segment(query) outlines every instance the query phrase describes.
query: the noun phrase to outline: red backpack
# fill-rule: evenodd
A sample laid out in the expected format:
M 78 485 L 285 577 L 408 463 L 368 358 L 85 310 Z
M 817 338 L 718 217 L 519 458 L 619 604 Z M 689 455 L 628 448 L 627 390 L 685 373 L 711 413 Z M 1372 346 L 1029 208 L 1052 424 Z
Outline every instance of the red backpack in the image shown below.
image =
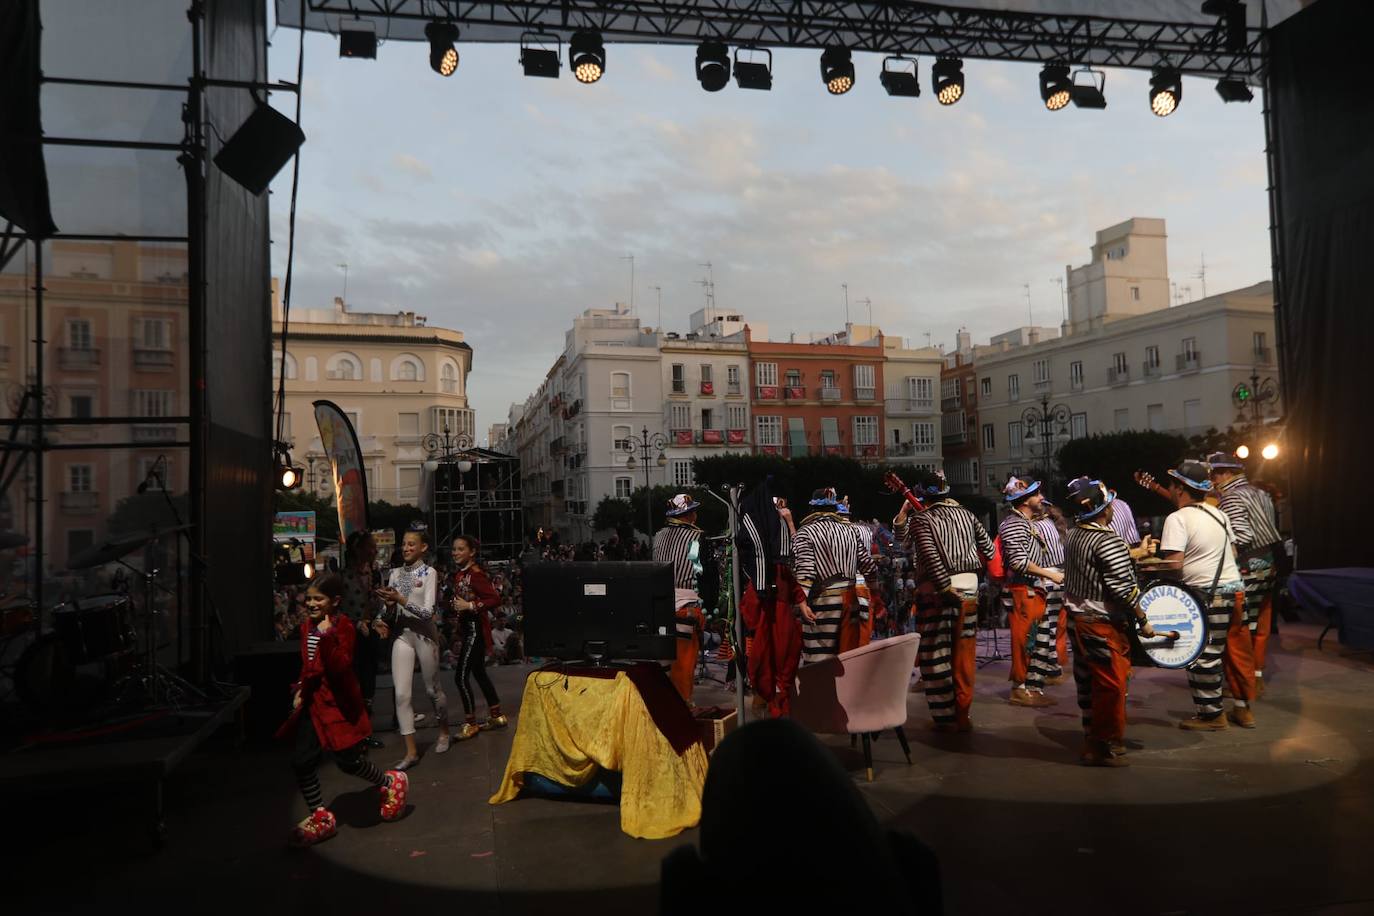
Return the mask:
M 989 581 L 999 583 L 1006 579 L 1003 559 L 1001 539 L 999 534 L 993 541 L 994 553 L 992 558 L 986 566 Z

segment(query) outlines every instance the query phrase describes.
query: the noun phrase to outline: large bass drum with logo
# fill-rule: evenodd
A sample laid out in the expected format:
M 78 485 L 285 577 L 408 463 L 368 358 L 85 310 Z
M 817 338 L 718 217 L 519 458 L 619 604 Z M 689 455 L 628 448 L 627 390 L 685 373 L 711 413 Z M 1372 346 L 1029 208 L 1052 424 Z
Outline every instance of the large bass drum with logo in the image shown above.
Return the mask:
M 1207 645 L 1208 631 L 1204 596 L 1179 582 L 1159 581 L 1149 585 L 1142 591 L 1139 606 L 1157 635 L 1151 638 L 1145 638 L 1136 633 L 1136 639 L 1139 650 L 1137 661 L 1163 668 L 1176 669 L 1186 668 L 1198 659 Z

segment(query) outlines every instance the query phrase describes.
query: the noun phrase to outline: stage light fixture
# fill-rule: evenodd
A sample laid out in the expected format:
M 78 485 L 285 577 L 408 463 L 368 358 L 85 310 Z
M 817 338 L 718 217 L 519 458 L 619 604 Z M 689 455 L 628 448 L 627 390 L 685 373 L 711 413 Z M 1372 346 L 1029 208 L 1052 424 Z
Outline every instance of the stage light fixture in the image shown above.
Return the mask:
M 850 51 L 842 47 L 830 47 L 821 54 L 820 65 L 821 75 L 829 93 L 833 95 L 839 95 L 849 92 L 855 81 L 855 73 Z
M 1277 444 L 1271 442 L 1263 447 L 1261 454 L 1263 459 L 1268 460 L 1273 460 L 1277 458 L 1279 454 L 1279 448 Z
M 1217 80 L 1216 91 L 1224 102 L 1249 102 L 1253 100 L 1253 93 L 1250 87 L 1243 79 L 1229 78 Z
M 1236 448 L 1235 453 L 1236 457 L 1243 460 L 1249 457 L 1250 450 L 1247 445 L 1242 444 Z
M 303 480 L 304 474 L 303 469 L 292 465 L 289 453 L 282 452 L 277 456 L 275 474 L 277 488 L 284 490 L 293 490 L 299 488 Z
M 965 83 L 962 68 L 962 60 L 957 58 L 939 58 L 932 67 L 932 83 L 938 102 L 946 106 L 956 104 L 963 96 Z
M 730 66 L 731 62 L 728 47 L 722 42 L 703 42 L 697 49 L 695 64 L 696 77 L 703 89 L 709 92 L 718 92 L 728 84 L 730 77 Z
M 1104 92 L 1105 84 L 1105 72 L 1087 67 L 1074 72 L 1072 90 L 1072 101 L 1076 107 L 1091 109 L 1105 109 L 1106 103 Z
M 455 46 L 459 36 L 459 27 L 452 22 L 431 21 L 425 26 L 424 33 L 430 45 L 430 64 L 432 69 L 441 76 L 450 77 L 456 70 L 459 63 L 459 55 Z
M 771 65 L 771 50 L 748 47 L 740 47 L 735 50 L 733 73 L 737 86 L 742 89 L 771 90 L 772 86 Z M 756 59 L 760 55 L 764 56 L 765 60 Z M 748 55 L 751 59 L 746 59 L 744 55 Z
M 880 77 L 880 82 L 891 97 L 919 97 L 920 93 L 917 64 L 916 60 L 898 55 L 885 57 Z
M 1043 67 L 1039 78 L 1041 99 L 1049 111 L 1058 111 L 1068 106 L 1071 100 L 1073 83 L 1070 77 L 1068 64 L 1050 63 Z
M 1155 69 L 1150 82 L 1150 104 L 1152 112 L 1158 117 L 1165 117 L 1173 113 L 1181 102 L 1182 92 L 1181 76 L 1179 72 L 1170 68 Z
M 561 39 L 556 35 L 528 32 L 521 35 L 521 48 L 520 61 L 525 75 L 530 77 L 559 78 L 561 64 Z
M 339 33 L 339 56 L 349 58 L 376 59 L 377 37 L 374 23 L 359 20 L 340 22 Z
M 574 34 L 570 42 L 570 66 L 577 80 L 585 84 L 591 84 L 601 79 L 604 74 L 606 65 L 604 45 L 598 32 L 582 31 Z

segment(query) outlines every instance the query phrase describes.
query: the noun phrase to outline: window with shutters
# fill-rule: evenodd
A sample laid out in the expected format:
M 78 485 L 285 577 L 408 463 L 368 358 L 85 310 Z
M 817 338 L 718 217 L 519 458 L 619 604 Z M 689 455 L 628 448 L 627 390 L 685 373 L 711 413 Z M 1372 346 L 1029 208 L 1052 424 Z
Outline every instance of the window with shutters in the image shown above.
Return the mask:
M 755 416 L 757 445 L 764 446 L 781 446 L 782 442 L 781 432 L 782 426 L 780 416 Z
M 769 363 L 760 362 L 755 365 L 756 373 L 756 385 L 761 386 L 776 386 L 778 383 L 778 367 L 776 363 L 768 362 Z
M 856 445 L 878 445 L 878 418 L 874 416 L 854 416 L 853 421 L 853 440 Z

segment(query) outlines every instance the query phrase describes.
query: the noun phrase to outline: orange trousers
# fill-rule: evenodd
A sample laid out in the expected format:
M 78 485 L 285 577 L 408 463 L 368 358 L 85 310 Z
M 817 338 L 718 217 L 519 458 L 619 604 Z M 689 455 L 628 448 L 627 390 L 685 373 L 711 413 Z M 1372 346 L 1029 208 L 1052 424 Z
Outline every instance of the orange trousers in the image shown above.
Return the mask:
M 1089 742 L 1098 744 L 1123 741 L 1126 723 L 1126 693 L 1131 666 L 1129 641 L 1125 633 L 1109 621 L 1077 617 L 1073 629 L 1074 654 L 1073 669 L 1086 736 Z
M 1273 590 L 1263 598 L 1257 617 L 1257 626 L 1252 639 L 1253 643 L 1254 671 L 1264 671 L 1267 646 L 1272 629 L 1273 601 Z
M 841 653 L 867 645 L 871 642 L 873 625 L 872 600 L 865 585 L 861 596 L 857 588 L 852 588 L 846 593 L 839 634 L 838 652 Z M 865 609 L 870 611 L 866 620 L 860 618 L 860 612 Z M 860 597 L 867 607 L 861 607 Z
M 678 621 L 691 621 L 693 634 L 689 637 L 678 635 L 676 656 L 670 668 L 670 679 L 682 698 L 690 705 L 693 692 L 696 666 L 700 650 L 700 633 L 704 623 L 704 618 L 699 605 L 688 605 L 677 612 Z
M 1070 669 L 1070 660 L 1068 650 L 1068 616 L 1067 609 L 1061 606 L 1059 613 L 1057 636 L 1057 660 L 1060 668 L 1066 670 Z
M 1235 603 L 1231 615 L 1223 658 L 1223 668 L 1228 686 L 1234 699 L 1248 703 L 1253 702 L 1256 690 L 1255 681 L 1256 656 L 1246 618 L 1243 590 L 1235 593 Z
M 748 640 L 747 667 L 750 683 L 756 695 L 767 701 L 772 717 L 787 716 L 790 710 L 790 691 L 800 660 L 802 641 L 801 625 L 793 611 L 794 605 L 805 599 L 805 594 L 796 583 L 787 567 L 778 566 L 776 591 L 760 596 L 750 581 L 741 596 L 740 609 L 746 628 L 753 631 L 753 636 Z
M 1025 684 L 1029 673 L 1030 650 L 1028 643 L 1033 625 L 1044 616 L 1046 609 L 1046 598 L 1032 587 L 1012 584 L 1009 588 L 1012 598 L 1012 608 L 1009 617 L 1009 625 L 1011 633 L 1012 653 L 1010 679 L 1016 685 Z
M 949 604 L 930 582 L 922 582 L 916 593 L 917 630 L 920 635 L 918 658 L 927 703 L 934 721 L 939 724 L 964 724 L 968 722 L 974 694 L 976 667 L 976 627 L 978 604 L 976 595 L 968 595 L 957 607 Z

